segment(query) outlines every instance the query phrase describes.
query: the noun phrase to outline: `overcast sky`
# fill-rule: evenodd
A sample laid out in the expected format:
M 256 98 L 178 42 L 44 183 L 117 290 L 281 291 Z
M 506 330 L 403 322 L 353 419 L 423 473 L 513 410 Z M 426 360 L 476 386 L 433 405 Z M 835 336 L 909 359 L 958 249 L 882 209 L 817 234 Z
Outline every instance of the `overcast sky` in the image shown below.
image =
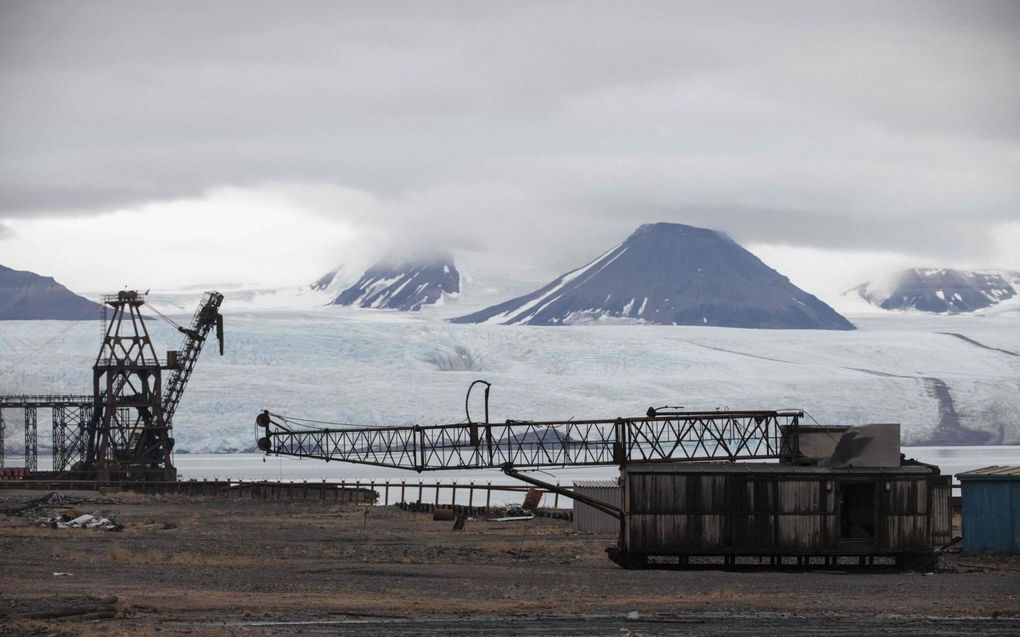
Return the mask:
M 865 277 L 870 269 L 895 265 L 1020 267 L 1020 2 L 616 2 L 514 2 L 0 2 L 0 264 L 49 274 L 80 290 L 228 282 L 306 283 L 333 266 L 390 252 L 438 249 L 554 275 L 594 257 L 647 221 L 677 221 L 724 230 L 798 282 Z

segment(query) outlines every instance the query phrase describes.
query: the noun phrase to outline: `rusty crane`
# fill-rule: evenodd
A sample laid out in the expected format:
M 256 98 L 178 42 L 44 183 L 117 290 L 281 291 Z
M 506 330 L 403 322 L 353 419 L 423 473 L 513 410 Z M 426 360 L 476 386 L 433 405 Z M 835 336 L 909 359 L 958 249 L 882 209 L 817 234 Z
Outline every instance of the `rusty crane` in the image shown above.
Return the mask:
M 180 349 L 168 351 L 165 358 L 159 359 L 145 323 L 145 294 L 126 290 L 103 298 L 104 308 L 103 341 L 93 367 L 93 391 L 91 395 L 0 395 L 0 430 L 3 426 L 3 409 L 22 408 L 25 414 L 25 466 L 28 471 L 37 471 L 37 409 L 51 409 L 53 416 L 53 469 L 56 474 L 71 477 L 93 477 L 100 480 L 173 480 L 176 476 L 171 454 L 173 447 L 172 428 L 173 418 L 206 340 L 215 329 L 221 356 L 223 352 L 223 318 L 219 311 L 224 296 L 216 291 L 206 292 L 188 327 L 178 325 L 150 306 L 151 310 L 175 326 L 184 337 Z M 112 315 L 106 321 L 106 308 L 112 309 Z M 4 455 L 0 447 L 0 467 Z M 170 373 L 164 383 L 164 372 Z

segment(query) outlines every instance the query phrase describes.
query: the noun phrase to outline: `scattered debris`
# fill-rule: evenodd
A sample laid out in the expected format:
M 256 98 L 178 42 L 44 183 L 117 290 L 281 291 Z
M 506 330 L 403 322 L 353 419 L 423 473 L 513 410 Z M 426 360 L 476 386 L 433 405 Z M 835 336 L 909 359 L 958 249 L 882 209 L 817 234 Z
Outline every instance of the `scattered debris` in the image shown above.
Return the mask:
M 536 511 L 544 494 L 543 491 L 533 487 L 528 489 L 521 508 L 530 512 Z
M 28 501 L 16 506 L 5 509 L 5 513 L 10 516 L 15 515 L 25 515 L 29 512 L 43 507 L 69 506 L 83 502 L 82 498 L 72 498 L 67 496 L 63 496 L 55 492 L 52 492 L 43 496 Z
M 534 515 L 528 514 L 529 515 L 515 516 L 507 516 L 495 518 L 486 518 L 486 521 L 493 522 L 507 522 L 522 521 L 526 521 L 534 519 Z
M 109 531 L 121 531 L 123 527 L 109 518 L 88 514 L 79 515 L 75 517 L 65 514 L 38 517 L 36 521 L 39 526 L 47 526 L 54 529 L 73 528 L 99 528 Z
M 68 496 L 53 491 L 43 496 L 33 499 L 4 511 L 7 515 L 31 518 L 35 524 L 55 529 L 72 528 L 100 528 L 104 530 L 117 532 L 123 530 L 123 526 L 107 517 L 96 514 L 83 514 L 73 508 L 79 504 L 120 504 L 117 500 L 110 498 L 88 498 Z M 60 514 L 51 510 L 62 508 L 68 510 Z
M 509 504 L 504 508 L 503 515 L 498 517 L 487 517 L 486 520 L 492 522 L 501 522 L 524 521 L 530 520 L 535 517 L 534 513 L 519 505 L 513 504 Z M 526 504 L 528 499 L 526 497 Z
M 531 511 L 519 505 L 513 504 L 508 504 L 504 509 L 504 516 L 523 516 L 530 515 Z
M 51 492 L 45 495 L 3 510 L 8 516 L 28 516 L 38 509 L 45 508 L 69 508 L 86 503 L 95 504 L 121 504 L 116 500 L 108 497 L 88 498 L 64 495 L 56 492 Z
M 452 521 L 456 519 L 456 515 L 455 510 L 451 507 L 441 507 L 437 506 L 433 512 L 433 521 Z
M 74 576 L 74 574 L 73 573 L 65 572 L 53 572 L 53 576 L 55 577 L 68 576 Z

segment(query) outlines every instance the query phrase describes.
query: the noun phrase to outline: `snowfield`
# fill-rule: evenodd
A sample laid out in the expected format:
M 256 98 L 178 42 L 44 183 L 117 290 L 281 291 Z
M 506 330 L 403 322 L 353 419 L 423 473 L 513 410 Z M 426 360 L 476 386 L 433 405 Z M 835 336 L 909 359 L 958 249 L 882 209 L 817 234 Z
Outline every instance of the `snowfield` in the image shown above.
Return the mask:
M 413 314 L 330 307 L 293 311 L 244 311 L 244 303 L 226 304 L 226 355 L 220 358 L 212 346 L 203 353 L 177 414 L 174 432 L 178 451 L 203 452 L 252 449 L 254 443 L 253 420 L 261 408 L 296 417 L 370 425 L 454 422 L 463 419 L 464 391 L 474 378 L 492 381 L 492 419 L 552 419 L 641 415 L 649 406 L 678 405 L 693 409 L 804 409 L 821 424 L 901 422 L 905 444 L 1020 444 L 1020 311 L 1016 305 L 977 315 L 943 316 L 897 313 L 850 315 L 857 331 L 757 330 L 685 326 L 613 325 L 554 327 L 450 324 L 441 319 L 460 310 L 448 307 Z M 97 323 L 11 321 L 0 323 L 0 393 L 91 393 L 91 370 L 100 336 Z M 177 349 L 180 335 L 160 320 L 149 324 L 158 349 Z M 6 410 L 8 452 L 22 448 L 21 413 Z M 40 447 L 49 446 L 48 414 L 40 414 Z M 182 301 L 188 312 L 174 318 L 184 323 L 195 305 Z

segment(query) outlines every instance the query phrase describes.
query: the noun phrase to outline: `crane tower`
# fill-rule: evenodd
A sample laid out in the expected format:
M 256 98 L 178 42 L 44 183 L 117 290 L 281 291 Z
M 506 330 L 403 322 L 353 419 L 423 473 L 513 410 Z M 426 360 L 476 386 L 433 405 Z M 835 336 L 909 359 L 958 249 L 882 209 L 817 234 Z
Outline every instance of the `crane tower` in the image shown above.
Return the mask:
M 134 291 L 122 291 L 102 299 L 113 311 L 93 371 L 93 402 L 92 417 L 86 436 L 83 461 L 79 468 L 96 475 L 97 480 L 176 480 L 176 474 L 171 455 L 174 443 L 171 433 L 171 420 L 208 333 L 215 326 L 222 355 L 223 323 L 218 310 L 223 298 L 218 292 L 208 292 L 196 313 L 190 328 L 177 327 L 186 336 L 181 350 L 168 352 L 165 360 L 160 360 L 150 338 L 142 312 L 145 301 L 144 295 Z M 170 372 L 169 382 L 164 386 L 164 371 Z

